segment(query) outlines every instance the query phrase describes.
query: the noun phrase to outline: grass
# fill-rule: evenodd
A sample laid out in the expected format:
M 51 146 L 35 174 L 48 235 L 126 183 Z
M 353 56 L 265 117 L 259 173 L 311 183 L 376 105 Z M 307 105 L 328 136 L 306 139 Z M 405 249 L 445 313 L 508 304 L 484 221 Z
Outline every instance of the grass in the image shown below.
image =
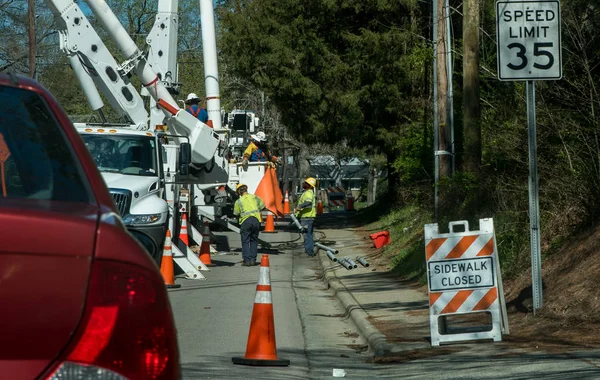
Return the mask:
M 391 243 L 383 248 L 383 254 L 389 261 L 389 266 L 391 271 L 403 279 L 418 280 L 423 284 L 426 279 L 426 273 L 423 228 L 424 224 L 431 223 L 433 218 L 431 214 L 420 208 L 416 205 L 410 205 L 400 209 L 390 210 L 378 220 L 365 225 L 366 230 L 385 230 L 389 231 L 391 239 Z
M 400 209 L 389 209 L 387 205 L 377 204 L 357 210 L 358 223 L 371 233 L 386 230 L 390 231 L 391 243 L 383 248 L 382 253 L 388 264 L 390 271 L 403 279 L 419 281 L 422 285 L 427 283 L 424 240 L 424 225 L 433 222 L 433 216 L 431 212 L 422 208 L 416 204 L 406 206 Z M 521 272 L 523 267 L 528 264 L 528 254 L 529 236 L 526 222 L 521 215 L 508 212 L 504 212 L 494 215 L 494 226 L 496 235 L 500 264 L 503 275 L 508 279 Z M 440 222 L 440 232 L 447 232 L 447 222 Z M 563 242 L 559 239 L 555 239 L 553 248 L 557 249 Z M 469 226 L 471 230 L 479 229 L 478 221 Z

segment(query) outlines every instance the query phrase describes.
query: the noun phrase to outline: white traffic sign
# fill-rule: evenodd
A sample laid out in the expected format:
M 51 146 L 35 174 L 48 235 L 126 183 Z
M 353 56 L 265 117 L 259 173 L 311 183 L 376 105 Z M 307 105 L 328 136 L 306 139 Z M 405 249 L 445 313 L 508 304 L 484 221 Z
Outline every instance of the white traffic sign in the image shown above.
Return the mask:
M 498 76 L 499 80 L 554 80 L 562 78 L 561 38 L 560 25 L 560 4 L 558 0 L 552 1 L 496 1 L 497 37 L 497 54 Z
M 486 287 L 495 287 L 493 262 L 492 257 L 482 257 L 484 258 L 455 260 L 433 261 L 428 261 L 429 283 L 430 291 L 444 291 L 456 289 L 472 289 Z

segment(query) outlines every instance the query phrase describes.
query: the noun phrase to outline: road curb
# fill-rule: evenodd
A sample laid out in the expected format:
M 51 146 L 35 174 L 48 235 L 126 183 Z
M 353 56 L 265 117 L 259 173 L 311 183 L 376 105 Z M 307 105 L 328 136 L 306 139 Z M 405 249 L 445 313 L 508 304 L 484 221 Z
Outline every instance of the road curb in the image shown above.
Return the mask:
M 368 344 L 370 349 L 376 357 L 385 355 L 392 352 L 392 347 L 387 341 L 386 337 L 368 321 L 368 314 L 364 311 L 362 307 L 336 275 L 334 266 L 338 265 L 331 262 L 325 254 L 321 254 L 321 250 L 319 250 L 319 260 L 323 269 L 324 275 L 324 281 L 330 288 L 341 303 L 355 325 Z

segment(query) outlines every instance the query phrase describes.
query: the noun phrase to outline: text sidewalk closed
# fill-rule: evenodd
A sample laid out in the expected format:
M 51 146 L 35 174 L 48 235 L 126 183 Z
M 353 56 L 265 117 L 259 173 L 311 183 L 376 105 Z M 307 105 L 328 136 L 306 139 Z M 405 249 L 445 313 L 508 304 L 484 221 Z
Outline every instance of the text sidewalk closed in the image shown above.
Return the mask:
M 440 291 L 456 289 L 467 289 L 474 288 L 491 287 L 495 286 L 493 272 L 493 262 L 491 257 L 480 258 L 445 261 L 432 261 L 428 262 L 428 270 L 430 278 L 430 291 Z

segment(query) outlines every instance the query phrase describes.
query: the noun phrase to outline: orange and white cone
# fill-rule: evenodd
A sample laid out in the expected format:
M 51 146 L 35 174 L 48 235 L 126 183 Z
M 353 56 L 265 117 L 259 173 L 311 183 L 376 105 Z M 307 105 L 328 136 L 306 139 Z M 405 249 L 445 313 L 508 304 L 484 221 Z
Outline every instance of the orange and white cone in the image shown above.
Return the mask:
M 286 359 L 278 359 L 276 351 L 275 329 L 271 289 L 269 261 L 268 255 L 263 254 L 261 260 L 260 269 L 250 327 L 245 356 L 243 357 L 232 357 L 232 363 L 237 364 L 260 366 L 290 366 L 290 361 Z
M 209 224 L 206 220 L 203 225 L 202 233 L 202 239 L 199 256 L 200 260 L 207 266 L 214 266 L 211 259 L 210 240 L 210 231 Z
M 268 233 L 273 233 L 278 231 L 275 231 L 274 219 L 273 214 L 269 211 L 268 213 L 267 211 L 267 216 L 265 224 L 265 228 L 264 228 L 263 232 Z
M 187 217 L 185 213 L 182 216 L 182 223 L 180 229 L 179 239 L 188 247 L 189 247 L 189 238 L 187 224 Z
M 283 211 L 285 215 L 289 215 L 290 214 L 290 210 L 289 195 L 287 190 L 286 189 L 284 203 L 283 207 Z
M 170 230 L 167 230 L 163 253 L 160 270 L 164 280 L 167 288 L 178 288 L 182 285 L 174 283 L 174 268 L 172 252 L 171 239 L 171 234 Z
M 319 215 L 323 214 L 323 205 L 321 200 L 319 198 L 317 206 L 317 214 Z

